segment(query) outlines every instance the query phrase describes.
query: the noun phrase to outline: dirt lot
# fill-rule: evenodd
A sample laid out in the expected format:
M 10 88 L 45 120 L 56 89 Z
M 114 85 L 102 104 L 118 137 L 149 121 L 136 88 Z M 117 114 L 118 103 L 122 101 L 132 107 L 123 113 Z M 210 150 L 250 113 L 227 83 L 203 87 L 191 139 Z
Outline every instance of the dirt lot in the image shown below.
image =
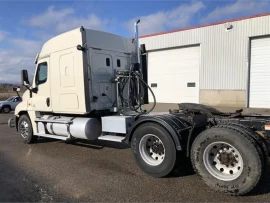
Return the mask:
M 17 94 L 13 92 L 9 93 L 0 93 L 0 101 L 6 100 L 8 98 L 12 96 L 16 96 Z
M 0 201 L 112 201 L 125 201 L 142 202 L 157 201 L 161 202 L 166 201 L 174 202 L 178 201 L 223 202 L 266 202 L 270 200 L 270 178 L 266 177 L 260 188 L 254 193 L 248 196 L 242 197 L 231 197 L 211 191 L 193 172 L 188 164 L 184 164 L 169 178 L 156 179 L 143 174 L 137 167 L 134 161 L 132 153 L 128 146 L 106 142 L 78 142 L 71 144 L 60 141 L 44 139 L 40 139 L 37 144 L 27 145 L 23 144 L 20 138 L 13 129 L 7 127 L 6 122 L 11 115 L 0 115 Z

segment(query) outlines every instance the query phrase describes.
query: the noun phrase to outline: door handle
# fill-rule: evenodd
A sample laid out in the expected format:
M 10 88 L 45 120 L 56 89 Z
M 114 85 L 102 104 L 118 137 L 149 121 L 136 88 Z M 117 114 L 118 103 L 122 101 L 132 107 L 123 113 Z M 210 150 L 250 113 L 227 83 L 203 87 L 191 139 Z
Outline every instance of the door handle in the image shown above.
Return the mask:
M 46 101 L 47 107 L 51 106 L 50 105 L 50 98 L 47 98 Z

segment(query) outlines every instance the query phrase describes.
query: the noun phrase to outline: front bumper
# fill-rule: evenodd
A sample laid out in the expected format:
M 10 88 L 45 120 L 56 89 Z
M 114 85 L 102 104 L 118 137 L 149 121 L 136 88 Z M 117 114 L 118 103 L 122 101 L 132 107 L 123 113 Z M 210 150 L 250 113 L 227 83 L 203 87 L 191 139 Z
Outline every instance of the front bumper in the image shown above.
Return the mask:
M 9 119 L 8 121 L 8 125 L 11 129 L 12 128 L 16 127 L 15 118 L 14 116 L 13 118 Z

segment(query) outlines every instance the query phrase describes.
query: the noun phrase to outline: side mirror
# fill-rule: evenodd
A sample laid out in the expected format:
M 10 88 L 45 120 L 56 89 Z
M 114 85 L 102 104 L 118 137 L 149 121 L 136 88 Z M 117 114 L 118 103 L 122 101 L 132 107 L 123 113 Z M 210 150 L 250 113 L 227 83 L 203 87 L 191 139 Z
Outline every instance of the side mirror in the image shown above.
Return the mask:
M 38 87 L 34 87 L 36 88 L 32 88 L 31 91 L 32 92 L 36 94 L 38 91 Z
M 84 52 L 86 49 L 86 48 L 80 45 L 77 45 L 77 50 L 82 51 Z
M 16 92 L 20 92 L 20 88 L 18 87 L 13 87 L 13 91 Z
M 22 85 L 27 86 L 29 85 L 28 72 L 27 70 L 23 70 L 22 69 L 21 74 Z
M 20 88 L 15 86 L 13 87 L 13 91 L 17 93 L 18 97 L 20 97 L 19 92 L 20 92 Z M 14 101 L 15 103 L 15 100 Z

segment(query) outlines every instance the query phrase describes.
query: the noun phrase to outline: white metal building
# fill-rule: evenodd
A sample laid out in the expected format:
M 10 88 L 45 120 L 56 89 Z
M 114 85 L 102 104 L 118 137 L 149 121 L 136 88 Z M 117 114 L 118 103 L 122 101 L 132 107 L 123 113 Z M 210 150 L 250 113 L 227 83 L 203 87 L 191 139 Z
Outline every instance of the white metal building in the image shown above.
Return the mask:
M 192 102 L 218 106 L 252 107 L 257 108 L 270 108 L 270 13 L 266 14 L 231 20 L 223 22 L 180 30 L 143 36 L 139 39 L 141 44 L 145 44 L 148 54 L 148 81 L 156 95 L 158 103 L 171 103 Z

